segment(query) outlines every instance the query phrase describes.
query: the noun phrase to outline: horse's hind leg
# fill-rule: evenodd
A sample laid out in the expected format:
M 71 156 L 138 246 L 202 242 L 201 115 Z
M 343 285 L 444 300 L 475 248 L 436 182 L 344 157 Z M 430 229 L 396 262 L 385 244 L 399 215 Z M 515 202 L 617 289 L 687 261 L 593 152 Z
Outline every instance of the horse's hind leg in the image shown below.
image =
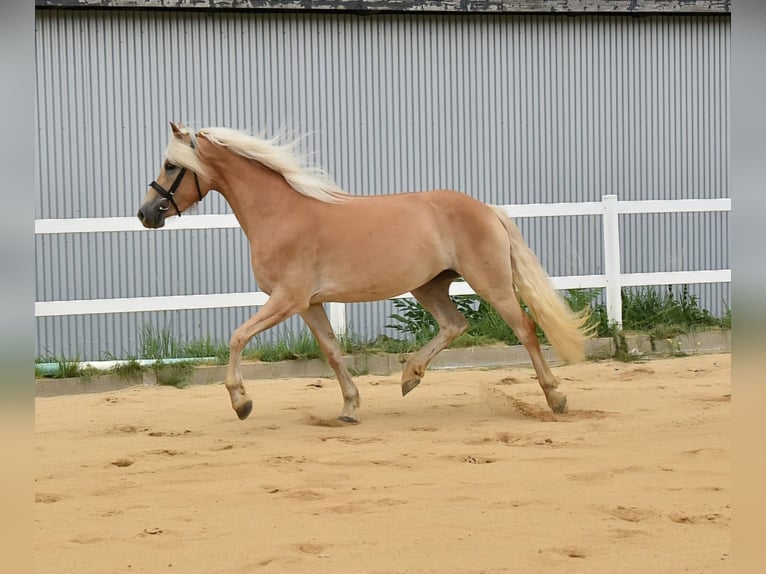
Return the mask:
M 513 330 L 529 354 L 538 378 L 539 383 L 546 397 L 547 402 L 552 411 L 558 413 L 567 412 L 567 400 L 564 394 L 555 389 L 560 384 L 551 371 L 542 353 L 537 336 L 535 323 L 529 315 L 523 311 L 517 298 L 510 288 L 506 289 L 494 288 L 479 288 L 477 282 L 472 284 L 475 290 L 493 306 Z M 492 281 L 497 285 L 501 282 Z M 511 284 L 510 279 L 507 284 Z
M 439 333 L 411 357 L 404 368 L 401 385 L 403 397 L 419 384 L 429 364 L 435 356 L 468 328 L 468 324 L 465 318 L 457 309 L 449 296 L 449 287 L 456 276 L 451 273 L 447 273 L 438 276 L 422 286 L 412 291 L 412 294 L 425 309 L 431 313 L 439 326 Z
M 300 314 L 314 335 L 329 364 L 335 373 L 340 385 L 344 401 L 344 405 L 341 415 L 337 418 L 344 422 L 359 422 L 355 411 L 360 405 L 359 393 L 343 361 L 340 346 L 322 305 L 313 303 L 309 308 Z

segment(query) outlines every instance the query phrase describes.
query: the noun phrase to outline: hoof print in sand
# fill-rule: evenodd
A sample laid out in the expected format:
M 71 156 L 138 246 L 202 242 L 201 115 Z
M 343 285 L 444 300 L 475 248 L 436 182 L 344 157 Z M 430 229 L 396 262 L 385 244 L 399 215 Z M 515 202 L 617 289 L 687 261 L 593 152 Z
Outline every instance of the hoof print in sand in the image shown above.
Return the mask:
M 565 557 L 583 559 L 588 557 L 589 553 L 587 550 L 573 546 L 542 549 L 538 551 L 540 554 L 547 553 L 557 554 Z
M 613 517 L 624 521 L 636 523 L 641 521 L 647 518 L 653 514 L 652 511 L 635 507 L 626 507 L 618 505 L 616 507 L 604 509 L 606 513 Z
M 497 459 L 487 457 L 471 455 L 465 455 L 467 456 L 458 457 L 459 461 L 471 464 L 487 464 L 494 463 Z

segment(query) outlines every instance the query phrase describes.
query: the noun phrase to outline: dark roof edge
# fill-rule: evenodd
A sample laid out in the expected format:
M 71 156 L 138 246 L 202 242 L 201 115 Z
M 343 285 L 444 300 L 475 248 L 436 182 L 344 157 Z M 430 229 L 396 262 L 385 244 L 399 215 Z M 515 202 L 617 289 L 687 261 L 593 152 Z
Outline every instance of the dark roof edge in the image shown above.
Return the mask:
M 506 14 L 510 13 L 569 14 L 728 14 L 731 10 L 731 0 L 428 0 L 422 1 L 402 0 L 169 0 L 35 0 L 35 7 L 41 9 L 117 9 L 210 10 L 319 12 L 338 11 L 357 13 L 467 13 Z

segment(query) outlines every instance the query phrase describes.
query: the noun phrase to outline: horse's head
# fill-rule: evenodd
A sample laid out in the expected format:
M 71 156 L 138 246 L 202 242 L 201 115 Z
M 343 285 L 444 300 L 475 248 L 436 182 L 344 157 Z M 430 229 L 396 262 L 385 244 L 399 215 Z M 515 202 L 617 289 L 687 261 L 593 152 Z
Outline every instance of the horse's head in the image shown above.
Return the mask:
M 170 122 L 172 132 L 161 171 L 156 179 L 152 181 L 139 209 L 137 215 L 142 224 L 148 228 L 162 228 L 167 217 L 174 215 L 180 216 L 182 212 L 198 201 L 202 199 L 209 189 L 201 190 L 198 174 L 202 169 L 197 155 L 195 138 L 189 130 Z

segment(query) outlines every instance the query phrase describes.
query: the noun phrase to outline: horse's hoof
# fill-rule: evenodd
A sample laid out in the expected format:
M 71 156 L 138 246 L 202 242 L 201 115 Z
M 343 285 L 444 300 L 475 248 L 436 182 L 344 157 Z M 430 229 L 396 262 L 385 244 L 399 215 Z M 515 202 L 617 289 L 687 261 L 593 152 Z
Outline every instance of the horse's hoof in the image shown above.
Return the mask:
M 402 391 L 402 396 L 405 396 L 420 384 L 421 379 L 417 378 L 412 378 L 408 380 L 401 383 L 401 387 Z
M 558 394 L 555 404 L 549 404 L 552 411 L 557 414 L 563 414 L 568 411 L 567 400 L 566 395 Z
M 248 399 L 236 407 L 235 406 L 235 411 L 239 419 L 242 420 L 246 419 L 250 414 L 252 412 L 253 406 L 252 400 Z
M 357 417 L 348 415 L 340 415 L 337 420 L 344 423 L 349 424 L 357 424 L 359 423 L 359 419 Z

